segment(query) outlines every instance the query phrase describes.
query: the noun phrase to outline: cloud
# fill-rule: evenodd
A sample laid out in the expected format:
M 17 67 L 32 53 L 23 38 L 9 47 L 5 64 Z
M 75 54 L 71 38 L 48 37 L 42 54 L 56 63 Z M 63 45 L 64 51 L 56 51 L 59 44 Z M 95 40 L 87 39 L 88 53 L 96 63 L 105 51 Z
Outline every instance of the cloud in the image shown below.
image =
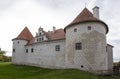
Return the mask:
M 16 0 L 0 0 L 0 10 L 5 10 L 9 8 L 13 5 L 14 2 L 16 2 Z

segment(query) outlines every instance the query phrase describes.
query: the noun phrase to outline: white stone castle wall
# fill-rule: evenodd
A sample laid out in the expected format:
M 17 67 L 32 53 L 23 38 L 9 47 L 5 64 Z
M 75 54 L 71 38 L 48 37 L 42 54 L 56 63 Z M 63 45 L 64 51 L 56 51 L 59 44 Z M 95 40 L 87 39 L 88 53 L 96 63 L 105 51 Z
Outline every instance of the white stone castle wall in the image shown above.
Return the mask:
M 78 24 L 66 29 L 66 49 L 70 49 L 68 50 L 66 50 L 66 63 L 67 67 L 72 68 L 77 68 L 83 70 L 94 71 L 98 70 L 98 72 L 102 70 L 106 70 L 108 68 L 107 64 L 107 60 L 106 43 L 106 29 L 103 24 L 99 23 L 91 22 L 86 22 L 88 23 L 84 23 Z M 78 43 L 76 42 L 81 42 L 82 44 L 82 50 L 75 50 L 75 43 Z M 91 30 L 88 30 L 88 26 L 91 26 Z M 77 30 L 77 32 L 74 32 L 75 27 Z M 83 68 L 80 66 L 84 66 Z
M 25 40 L 21 40 L 15 39 L 17 40 L 13 40 L 13 49 L 15 49 L 15 52 L 12 53 L 12 62 L 13 64 L 17 64 L 24 65 L 25 51 L 24 45 L 28 44 L 27 43 L 27 41 Z
M 36 44 L 26 46 L 25 49 L 28 49 L 28 53 L 25 53 L 25 57 L 26 55 L 25 60 L 25 64 L 28 65 L 33 65 L 42 67 L 53 68 L 64 68 L 65 66 L 65 40 L 56 40 L 58 41 L 53 41 L 38 43 L 34 43 Z M 56 45 L 60 45 L 60 51 L 56 51 L 55 48 Z M 31 49 L 32 47 L 34 50 L 34 51 L 32 54 Z

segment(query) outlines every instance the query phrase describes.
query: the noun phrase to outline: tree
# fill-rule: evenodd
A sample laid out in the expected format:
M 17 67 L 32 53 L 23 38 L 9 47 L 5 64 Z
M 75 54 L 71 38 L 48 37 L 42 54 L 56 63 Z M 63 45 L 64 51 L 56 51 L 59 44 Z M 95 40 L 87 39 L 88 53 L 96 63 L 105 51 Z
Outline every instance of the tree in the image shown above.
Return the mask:
M 4 57 L 5 51 L 0 51 L 1 62 L 2 61 L 4 61 Z

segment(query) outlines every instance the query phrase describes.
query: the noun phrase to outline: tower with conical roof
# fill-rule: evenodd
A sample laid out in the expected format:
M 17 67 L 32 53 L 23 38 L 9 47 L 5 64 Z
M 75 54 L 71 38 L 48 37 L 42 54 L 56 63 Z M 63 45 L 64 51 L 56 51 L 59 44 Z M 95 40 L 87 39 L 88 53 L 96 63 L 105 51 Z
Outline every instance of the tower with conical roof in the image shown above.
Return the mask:
M 24 64 L 25 58 L 25 45 L 31 43 L 32 39 L 33 41 L 33 36 L 27 27 L 25 27 L 21 33 L 14 39 L 12 40 L 13 42 L 13 48 L 12 59 L 12 63 L 15 64 L 23 64 L 24 66 L 25 62 Z
M 109 68 L 108 61 L 108 54 L 106 50 L 107 46 L 106 39 L 106 35 L 108 32 L 108 28 L 107 24 L 99 19 L 99 8 L 94 6 L 93 11 L 94 14 L 93 14 L 86 8 L 84 8 L 82 12 L 67 26 L 66 26 L 64 30 L 65 30 L 66 34 L 66 51 L 65 55 L 66 59 L 66 67 L 73 68 L 77 68 L 79 69 L 88 71 L 93 72 L 98 74 L 105 73 L 107 74 L 110 71 L 108 70 L 112 70 L 112 67 L 111 69 L 107 69 Z

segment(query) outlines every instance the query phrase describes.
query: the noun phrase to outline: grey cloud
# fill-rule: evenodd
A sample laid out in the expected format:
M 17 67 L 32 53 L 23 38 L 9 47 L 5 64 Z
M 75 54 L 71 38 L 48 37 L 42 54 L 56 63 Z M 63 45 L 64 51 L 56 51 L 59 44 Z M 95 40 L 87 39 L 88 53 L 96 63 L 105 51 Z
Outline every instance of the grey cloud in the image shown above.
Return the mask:
M 0 0 L 0 10 L 7 10 L 5 9 L 10 8 L 10 5 L 11 7 L 13 3 L 17 1 L 15 0 Z
M 75 5 L 77 4 L 75 3 L 84 3 L 86 2 L 83 0 L 36 0 L 37 2 L 41 4 L 41 3 L 46 5 L 50 7 L 51 8 L 56 9 L 65 8 L 69 8 Z M 85 1 L 87 2 L 89 1 L 87 0 Z

